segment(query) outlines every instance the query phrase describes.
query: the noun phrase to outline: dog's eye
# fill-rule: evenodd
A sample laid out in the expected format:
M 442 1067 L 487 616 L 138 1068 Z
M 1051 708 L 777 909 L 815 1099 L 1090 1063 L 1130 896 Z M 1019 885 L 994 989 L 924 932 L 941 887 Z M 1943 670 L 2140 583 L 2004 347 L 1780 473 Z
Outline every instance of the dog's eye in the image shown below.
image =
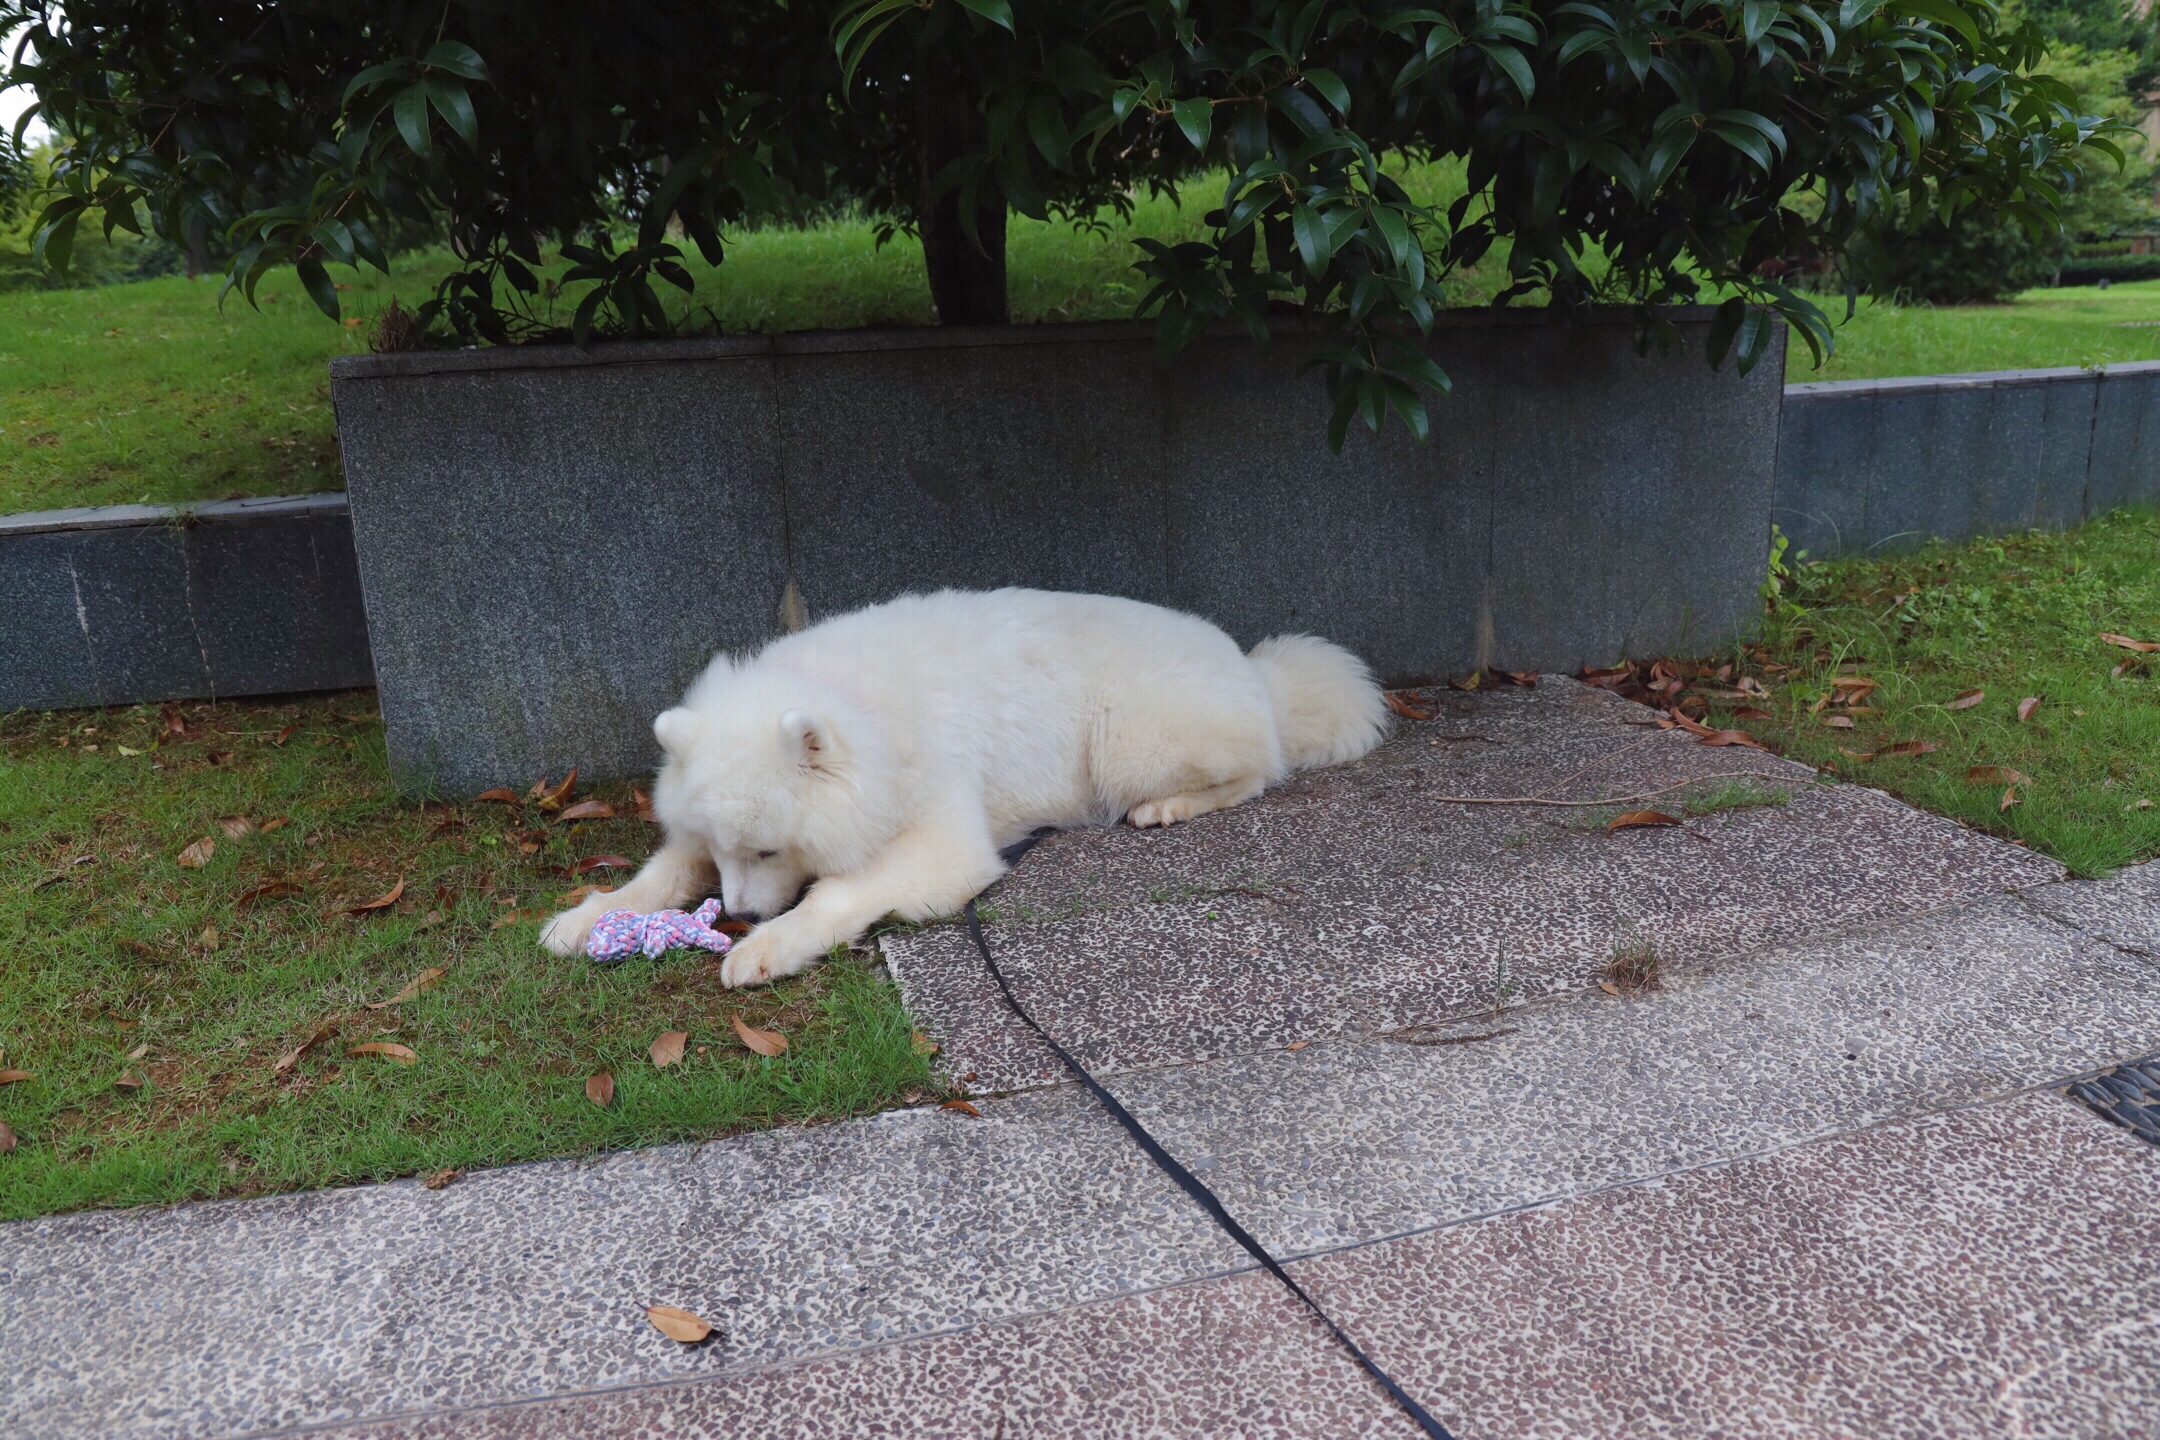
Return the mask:
M 757 852 L 757 858 L 762 859 L 770 859 L 775 857 L 779 853 L 775 850 L 764 850 Z

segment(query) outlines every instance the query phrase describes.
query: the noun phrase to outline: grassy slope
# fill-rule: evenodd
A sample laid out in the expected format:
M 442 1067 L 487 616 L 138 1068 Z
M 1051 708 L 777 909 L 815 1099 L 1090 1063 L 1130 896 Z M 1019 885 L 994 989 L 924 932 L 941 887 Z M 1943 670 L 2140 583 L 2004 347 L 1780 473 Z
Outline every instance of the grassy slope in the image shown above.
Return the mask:
M 498 804 L 422 805 L 393 795 L 369 694 L 292 703 L 184 706 L 185 737 L 168 735 L 153 707 L 0 719 L 0 1068 L 31 1071 L 31 1080 L 0 1085 L 0 1117 L 21 1142 L 0 1160 L 0 1220 L 71 1208 L 282 1190 L 708 1136 L 749 1126 L 845 1116 L 925 1097 L 936 1088 L 890 982 L 863 962 L 844 959 L 765 991 L 722 991 L 715 957 L 692 951 L 605 967 L 543 955 L 532 918 L 572 884 L 561 869 L 599 853 L 641 860 L 657 832 L 636 818 L 551 825 Z M 760 1060 L 736 1040 L 729 1016 L 789 1035 L 783 1056 Z M 691 1051 L 679 1066 L 656 1071 L 646 1048 L 669 1029 L 688 1031 Z M 403 1004 L 368 1010 L 432 966 L 449 972 L 434 988 Z M 413 1065 L 346 1053 L 369 1039 L 401 1043 L 418 1053 Z M 219 817 L 289 818 L 288 825 L 231 839 Z M 584 1080 L 604 1070 L 618 1081 L 612 1109 L 589 1103 Z M 403 901 L 362 919 L 345 912 L 403 880 Z M 182 848 L 207 835 L 216 849 L 201 869 L 177 864 Z M 284 1074 L 277 1061 L 329 1024 L 335 1028 Z M 241 904 L 242 895 L 282 878 L 300 890 Z M 149 1082 L 132 1090 L 114 1083 L 131 1071 Z M 627 809 L 627 788 L 600 792 Z
M 1737 700 L 1716 705 L 1724 723 L 1749 727 L 1798 759 L 2050 854 L 2080 874 L 2095 875 L 2160 854 L 2160 662 L 2100 641 L 2102 631 L 2160 642 L 2160 515 L 2122 512 L 2071 532 L 1926 548 L 1905 556 L 1807 567 L 1797 609 L 1772 622 L 1763 652 L 1782 669 L 1759 671 L 1772 693 L 1770 721 L 1732 717 Z M 1857 710 L 1818 702 L 1839 673 L 1874 678 L 1881 688 Z M 2004 784 L 1967 782 L 1969 768 L 2007 766 L 2030 778 L 2003 809 Z M 1931 742 L 1933 753 L 1861 760 L 1903 740 Z M 1980 704 L 1954 711 L 1947 703 L 1973 688 L 1986 692 Z M 2028 720 L 2016 718 L 2020 699 L 2042 697 Z
M 1788 381 L 1838 380 L 2002 369 L 2100 365 L 2160 359 L 2160 282 L 2141 282 L 2102 289 L 2088 287 L 2033 291 L 2006 305 L 1945 307 L 1863 303 L 1852 321 L 1839 326 L 1837 352 L 1821 371 L 1812 370 L 1805 347 L 1794 345 L 1788 357 Z M 1842 301 L 1825 301 L 1834 319 L 1843 319 Z

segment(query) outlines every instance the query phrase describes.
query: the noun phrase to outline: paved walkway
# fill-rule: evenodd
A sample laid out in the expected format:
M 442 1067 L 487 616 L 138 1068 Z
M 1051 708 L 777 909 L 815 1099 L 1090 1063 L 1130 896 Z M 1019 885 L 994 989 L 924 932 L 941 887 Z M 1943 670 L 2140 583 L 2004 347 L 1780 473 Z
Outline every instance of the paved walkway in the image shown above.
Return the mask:
M 2160 864 L 2081 884 L 2033 855 L 1757 752 L 1701 746 L 1604 693 L 1549 679 L 1535 690 L 1455 697 L 1360 765 L 1299 779 L 1253 805 L 1169 831 L 1068 834 L 1047 840 L 986 901 L 1001 962 L 1031 1005 L 1401 1381 L 1465 1440 L 1536 1436 L 2150 1436 L 2160 1431 L 2160 1151 L 2060 1095 L 2066 1082 L 2160 1051 Z M 887 958 L 955 1076 L 973 1075 L 982 1118 L 928 1108 L 708 1144 L 478 1173 L 438 1193 L 413 1183 L 0 1226 L 0 1435 L 47 1436 L 1143 1435 L 1360 1436 L 1416 1433 L 1299 1309 L 1161 1177 L 1000 1009 L 949 927 L 889 941 Z M 1438 795 L 1632 796 L 1694 777 L 1664 808 L 1737 782 L 1758 801 L 1667 828 L 1604 832 L 1597 809 L 1446 805 Z M 1664 985 L 1632 998 L 1598 988 L 1617 943 L 1657 949 Z M 684 1349 L 645 1325 L 643 1302 L 689 1307 L 725 1333 Z

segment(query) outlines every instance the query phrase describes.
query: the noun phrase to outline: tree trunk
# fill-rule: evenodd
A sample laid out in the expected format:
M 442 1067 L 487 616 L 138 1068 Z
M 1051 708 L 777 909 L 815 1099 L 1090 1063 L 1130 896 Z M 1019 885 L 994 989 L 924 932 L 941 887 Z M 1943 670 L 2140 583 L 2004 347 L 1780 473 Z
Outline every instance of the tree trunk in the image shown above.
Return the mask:
M 921 127 L 921 192 L 919 222 L 929 284 L 941 325 L 1003 325 L 1009 323 L 1006 262 L 1006 202 L 1001 190 L 986 184 L 978 193 L 973 238 L 962 224 L 962 191 L 958 187 L 934 195 L 934 181 L 948 163 L 981 142 L 982 116 L 969 97 L 957 88 L 943 89 L 918 77 Z

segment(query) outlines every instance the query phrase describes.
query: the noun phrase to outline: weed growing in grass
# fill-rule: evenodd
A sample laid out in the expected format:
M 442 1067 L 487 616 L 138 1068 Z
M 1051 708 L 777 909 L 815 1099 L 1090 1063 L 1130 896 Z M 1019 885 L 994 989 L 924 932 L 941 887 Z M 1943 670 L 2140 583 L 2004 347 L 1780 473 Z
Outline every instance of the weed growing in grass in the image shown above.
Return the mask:
M 0 1160 L 0 1219 L 74 1208 L 295 1189 L 716 1135 L 744 1128 L 854 1115 L 937 1093 L 892 984 L 876 966 L 845 956 L 767 990 L 723 991 L 716 957 L 695 951 L 604 967 L 541 953 L 533 923 L 577 883 L 606 882 L 609 866 L 575 875 L 578 861 L 611 855 L 636 864 L 656 841 L 624 785 L 581 792 L 611 802 L 616 816 L 560 822 L 527 805 L 415 803 L 392 790 L 371 695 L 289 703 L 225 703 L 7 717 L 0 729 L 0 1068 L 28 1070 L 32 1079 L 0 1087 L 0 1116 L 21 1142 Z M 755 1057 L 736 1039 L 732 1019 L 789 1036 L 781 1057 Z M 684 1059 L 658 1071 L 645 1051 L 664 1030 L 689 1032 Z M 603 1110 L 585 1099 L 584 1079 L 602 1071 L 616 1077 L 615 1103 Z M 352 1050 L 371 1041 L 407 1047 L 413 1063 Z M 383 1004 L 434 969 L 440 980 L 397 1003 Z M 403 885 L 395 901 L 358 915 L 350 911 Z
M 1746 728 L 1823 772 L 1883 790 L 2050 855 L 2079 875 L 2099 875 L 2160 853 L 2160 658 L 2103 641 L 2103 633 L 2160 641 L 2160 514 L 2120 511 L 2075 530 L 1925 547 L 1906 554 L 1805 566 L 1767 624 L 1764 643 L 1735 658 L 1738 669 L 1761 677 L 1768 693 L 1754 700 L 1711 699 L 1718 725 Z M 1734 712 L 1765 709 L 1769 720 Z
M 1787 805 L 1791 798 L 1791 789 L 1781 786 L 1759 786 L 1735 779 L 1714 784 L 1698 794 L 1690 795 L 1682 807 L 1682 813 L 1690 818 L 1749 809 Z

